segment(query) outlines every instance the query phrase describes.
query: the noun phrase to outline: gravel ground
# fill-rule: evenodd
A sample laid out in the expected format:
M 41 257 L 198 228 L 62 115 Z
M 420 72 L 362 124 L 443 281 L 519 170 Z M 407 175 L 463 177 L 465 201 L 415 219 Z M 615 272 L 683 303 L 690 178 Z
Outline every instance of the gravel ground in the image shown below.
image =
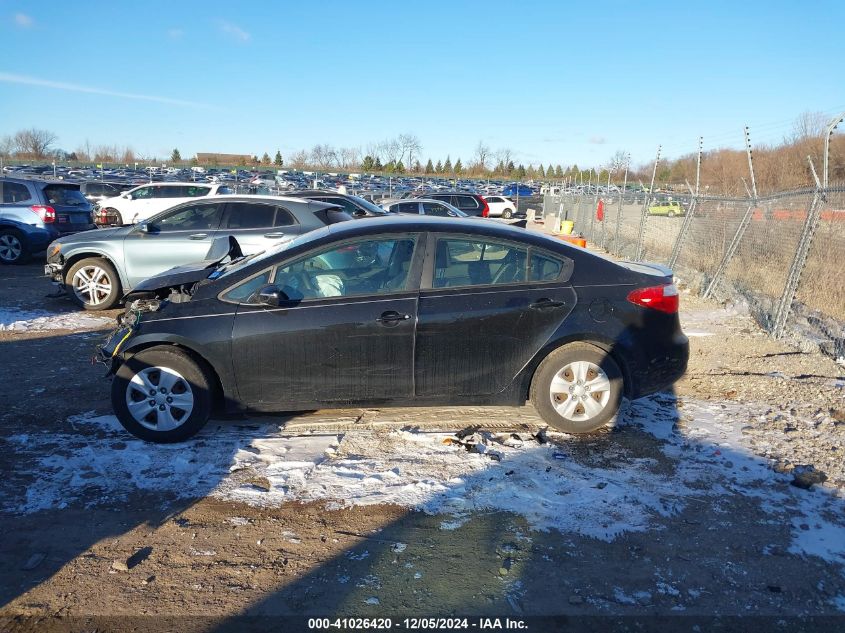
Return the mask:
M 321 615 L 347 616 L 492 615 L 515 617 L 550 615 L 643 618 L 645 629 L 655 616 L 756 615 L 768 630 L 837 630 L 845 626 L 845 547 L 845 370 L 827 357 L 799 351 L 767 337 L 741 309 L 716 305 L 684 294 L 681 315 L 693 349 L 688 374 L 668 393 L 628 404 L 615 428 L 588 438 L 552 436 L 546 445 L 530 438 L 541 426 L 530 407 L 323 411 L 291 418 L 267 416 L 212 423 L 195 442 L 166 455 L 131 439 L 112 421 L 102 367 L 90 365 L 90 351 L 105 332 L 86 320 L 78 329 L 18 328 L 0 333 L 5 362 L 0 369 L 0 461 L 4 475 L 0 485 L 0 619 L 2 630 L 173 630 L 225 630 L 234 616 Z M 51 290 L 34 265 L 0 269 L 0 309 L 63 314 L 60 324 L 73 324 L 73 306 L 65 299 L 44 299 Z M 294 479 L 277 445 L 288 441 L 310 447 L 319 434 L 334 434 L 333 452 L 303 457 Z M 439 434 L 478 424 L 485 453 L 443 444 Z M 119 617 L 81 626 L 94 615 Z M 818 622 L 793 619 L 816 616 L 833 618 Z M 598 630 L 608 630 L 611 620 L 597 620 Z M 751 630 L 748 622 L 723 630 Z M 384 475 L 398 472 L 401 486 Z M 357 485 L 337 488 L 343 477 Z M 157 618 L 191 616 L 167 623 Z

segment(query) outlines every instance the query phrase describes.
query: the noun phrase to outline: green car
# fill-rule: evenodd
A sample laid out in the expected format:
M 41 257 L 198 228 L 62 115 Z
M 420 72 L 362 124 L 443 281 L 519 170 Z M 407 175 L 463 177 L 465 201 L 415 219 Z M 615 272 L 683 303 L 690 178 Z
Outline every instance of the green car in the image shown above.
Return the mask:
M 682 216 L 685 214 L 685 210 L 682 204 L 676 201 L 659 201 L 649 206 L 648 211 L 650 215 L 666 216 L 669 217 Z

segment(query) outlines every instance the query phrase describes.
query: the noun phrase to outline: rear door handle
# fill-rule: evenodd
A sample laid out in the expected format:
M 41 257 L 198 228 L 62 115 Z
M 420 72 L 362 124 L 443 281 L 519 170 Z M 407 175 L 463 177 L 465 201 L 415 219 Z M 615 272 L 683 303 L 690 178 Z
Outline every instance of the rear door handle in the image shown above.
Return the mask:
M 406 320 L 410 319 L 410 315 L 406 314 L 402 314 L 396 311 L 386 311 L 379 316 L 376 321 L 382 324 L 394 324 Z
M 264 234 L 265 239 L 266 238 L 275 239 L 282 238 L 286 236 L 286 234 L 282 232 L 271 232 L 273 233 L 268 233 Z
M 193 234 L 188 237 L 188 239 L 193 240 L 202 240 L 208 237 L 208 233 L 196 233 L 198 234 Z
M 554 301 L 547 298 L 542 298 L 537 301 L 528 305 L 530 308 L 539 310 L 555 308 L 561 307 L 565 305 L 565 302 L 561 301 Z

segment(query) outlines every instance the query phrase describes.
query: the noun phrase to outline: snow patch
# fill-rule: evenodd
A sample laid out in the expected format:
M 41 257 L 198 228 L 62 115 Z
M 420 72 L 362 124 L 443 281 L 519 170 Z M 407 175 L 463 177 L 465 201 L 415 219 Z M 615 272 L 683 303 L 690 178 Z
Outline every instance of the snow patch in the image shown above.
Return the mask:
M 92 316 L 85 312 L 67 313 L 51 313 L 43 310 L 33 311 L 27 311 L 11 308 L 0 308 L 0 331 L 26 332 L 54 330 L 58 329 L 67 330 L 91 330 L 114 324 L 114 319 L 110 318 Z

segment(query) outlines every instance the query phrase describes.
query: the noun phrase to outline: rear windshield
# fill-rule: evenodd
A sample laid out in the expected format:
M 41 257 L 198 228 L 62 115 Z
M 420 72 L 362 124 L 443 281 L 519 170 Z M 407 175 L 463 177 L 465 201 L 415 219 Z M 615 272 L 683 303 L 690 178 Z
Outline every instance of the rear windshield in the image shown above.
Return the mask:
M 89 206 L 89 202 L 80 191 L 78 187 L 74 187 L 63 185 L 47 185 L 43 190 L 48 203 L 52 205 L 73 206 Z

